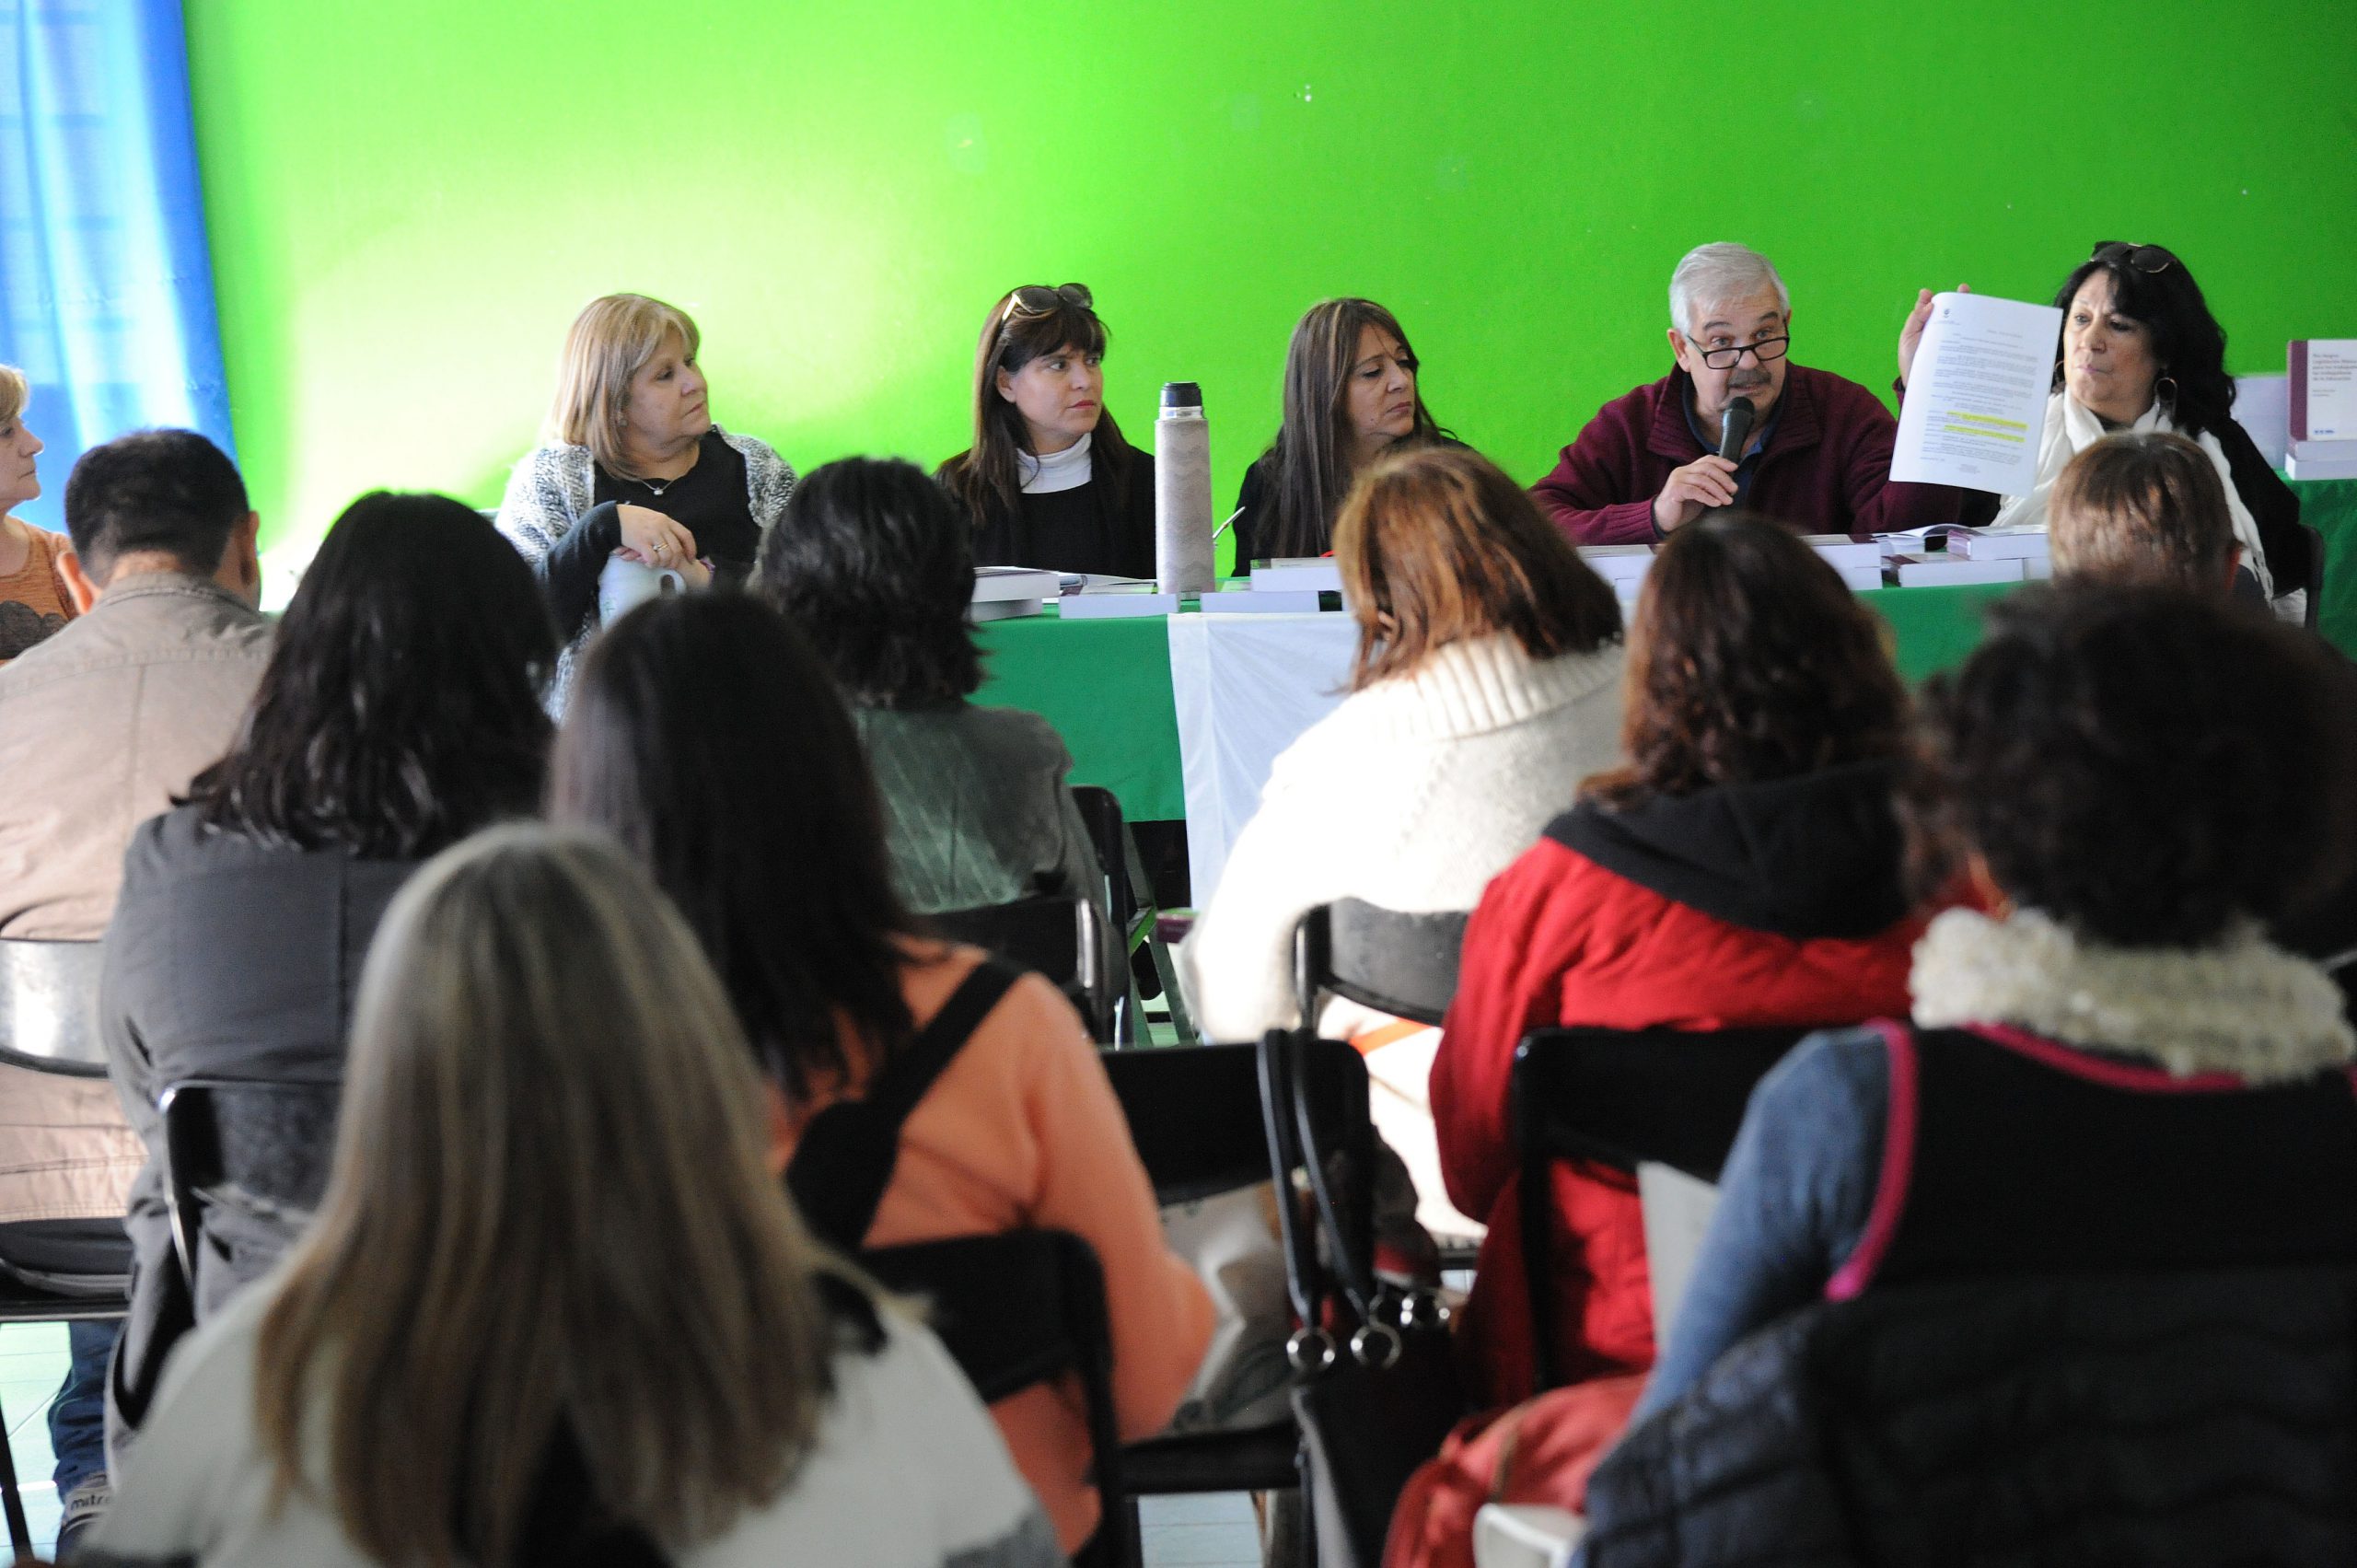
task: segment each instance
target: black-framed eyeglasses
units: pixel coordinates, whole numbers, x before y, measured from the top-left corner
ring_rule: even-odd
[[[1752,353],[1759,363],[1763,364],[1784,357],[1788,350],[1789,335],[1759,339],[1753,343],[1700,350],[1703,364],[1713,369],[1729,369],[1738,365],[1744,353]]]
[[[2090,257],[2091,261],[2123,261],[2133,270],[2149,274],[2163,273],[2176,263],[2176,258],[2164,248],[2154,245],[2110,240],[2097,242]],[[2107,252],[2119,252],[2123,254],[2110,255]]]
[[[1000,327],[1017,316],[1031,317],[1050,314],[1068,304],[1085,310],[1093,309],[1093,296],[1087,286],[1077,283],[1069,283],[1051,289],[1043,285],[1022,285],[1011,292],[1000,318]]]

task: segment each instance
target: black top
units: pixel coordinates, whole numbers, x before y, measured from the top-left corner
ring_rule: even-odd
[[[1253,560],[1265,556],[1271,546],[1266,533],[1275,526],[1274,454],[1272,449],[1255,460],[1247,470],[1237,498],[1237,514],[1231,530],[1235,539],[1234,576],[1249,576]],[[1411,435],[1394,444],[1392,451],[1406,450],[1421,445],[1463,449],[1466,445],[1445,433],[1422,441]],[[1329,518],[1313,554],[1331,553],[1332,519]]]
[[[695,467],[675,480],[651,482],[613,476],[601,464],[595,467],[594,502],[640,505],[661,513],[688,529],[695,542],[697,555],[714,565],[716,582],[736,584],[750,574],[760,541],[760,531],[750,513],[746,460],[715,429],[702,436]]]
[[[1147,578],[1155,576],[1154,460],[1150,454],[1133,449],[1111,462],[1101,450],[1091,450],[1091,475],[1086,484],[1051,494],[1023,494],[1016,512],[981,521],[973,539],[977,564],[1014,565],[1062,572]]]
[[[1618,876],[1729,924],[1794,938],[1864,938],[1895,924],[1910,907],[1901,877],[1902,842],[1892,802],[1897,769],[1889,761],[1847,763],[1789,778],[1704,789],[1681,796],[1658,796],[1620,810],[1585,800],[1549,826],[1545,835]]]

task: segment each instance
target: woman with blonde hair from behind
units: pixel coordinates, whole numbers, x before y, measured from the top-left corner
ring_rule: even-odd
[[[679,1564],[800,1561],[907,1565],[1055,1562],[1054,1539],[965,1380],[930,1333],[877,1305],[808,1241],[772,1168],[757,1074],[727,999],[678,913],[617,845],[595,836],[536,826],[493,830],[443,854],[402,891],[382,926],[360,993],[331,1179],[314,1225],[277,1274],[235,1302],[182,1350],[94,1546],[102,1559],[323,1564]]]

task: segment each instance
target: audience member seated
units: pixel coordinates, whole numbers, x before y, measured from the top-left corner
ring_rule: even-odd
[[[1065,783],[1073,760],[1051,724],[1029,711],[979,706],[969,701],[983,678],[969,612],[974,563],[956,505],[920,470],[898,460],[847,459],[818,468],[800,483],[780,527],[763,540],[758,587],[795,625],[847,699],[883,806],[892,875],[902,906],[922,914],[1005,903],[1041,893],[1088,894],[1105,915],[1096,853]],[[1118,947],[1108,946],[1107,963],[1118,963]]]
[[[2228,510],[2245,569],[2288,619],[2299,621],[2305,601],[2291,596],[2317,587],[2309,582],[2309,542],[2299,528],[2299,499],[2230,413],[2236,389],[2223,364],[2225,335],[2182,261],[2162,247],[2106,242],[2071,273],[2053,301],[2065,314],[2054,383],[2040,439],[2037,483],[2022,496],[1968,495],[1963,519],[2003,529],[2047,527],[2053,487],[2074,454],[2113,432],[2179,434],[2199,443],[2225,485]],[[1899,353],[1901,378],[1911,373],[1911,359],[1932,305],[1925,292],[1905,325]]]
[[[68,479],[64,510],[75,550],[55,558],[77,619],[0,670],[0,939],[97,941],[114,909],[126,844],[138,823],[157,812],[228,744],[269,654],[269,626],[254,608],[261,587],[253,515],[235,466],[202,435],[159,429],[120,437],[86,452]],[[106,1084],[0,1065],[6,1126],[0,1133],[0,1222],[120,1217],[141,1150]],[[89,1321],[69,1325],[70,1369],[50,1419],[67,1540],[104,1504],[103,1388],[117,1325]]]
[[[537,691],[556,646],[528,567],[479,513],[446,496],[377,494],[355,501],[329,532],[286,611],[254,703],[229,753],[196,777],[183,804],[144,823],[133,837],[108,945],[102,1025],[122,1107],[147,1147],[124,1220],[134,1248],[132,1307],[108,1388],[109,1431],[117,1449],[144,1416],[178,1337],[266,1271],[292,1238],[289,1215],[225,1199],[207,1207],[192,1300],[174,1256],[158,1097],[173,1084],[200,1076],[332,1083],[342,1076],[346,1027],[367,946],[391,897],[423,860],[488,822],[535,811],[550,729]]]
[[[2150,433],[2106,436],[2084,448],[2068,462],[2052,489],[2049,512],[2049,541],[2056,576],[2168,581],[2200,591],[2225,592],[2235,579],[2242,549],[2234,533],[2224,485],[2201,447],[2178,435]]]
[[[775,1151],[783,1164],[819,1111],[862,1090],[944,1007],[984,959],[980,952],[927,939],[892,890],[880,812],[851,719],[818,659],[775,611],[749,597],[671,598],[633,610],[594,645],[557,743],[551,792],[558,818],[609,829],[647,864],[700,935],[767,1074]],[[1094,1247],[1106,1274],[1119,1423],[1126,1439],[1148,1435],[1167,1424],[1204,1352],[1213,1321],[1205,1290],[1164,1243],[1154,1197],[1110,1086],[1078,1016],[1045,979],[1023,975],[982,1017],[905,1121],[889,1186],[865,1236],[821,1236],[836,1245],[878,1247],[1025,1227],[1066,1229]],[[1035,1386],[999,1402],[993,1413],[1068,1552],[1088,1539],[1100,1512],[1087,1478],[1091,1450],[1076,1385]]]
[[[1181,951],[1195,1016],[1211,1039],[1245,1040],[1299,1022],[1292,964],[1294,927],[1310,907],[1349,897],[1402,912],[1469,910],[1489,880],[1527,847],[1576,781],[1618,760],[1622,664],[1620,609],[1611,592],[1497,467],[1467,448],[1432,448],[1385,458],[1367,472],[1341,514],[1335,550],[1360,634],[1348,697],[1278,757],[1255,815],[1237,836],[1216,889]],[[1376,1046],[1369,1070],[1409,1098],[1399,1117],[1389,1094],[1376,1098],[1385,1133],[1434,1199],[1440,1197],[1423,1084],[1433,1044],[1429,1029],[1395,1040],[1397,1021],[1339,1002],[1321,1023],[1325,1032]],[[1469,1229],[1442,1207],[1426,1207],[1426,1224],[1459,1235]]]
[[[1588,780],[1536,846],[1491,883],[1467,929],[1459,984],[1430,1078],[1442,1163],[1454,1202],[1490,1225],[1462,1330],[1497,1402],[1526,1396],[1533,1376],[1508,1093],[1514,1050],[1528,1030],[1556,1025],[1690,1029],[1851,1022],[1904,1007],[1909,948],[1922,927],[1901,887],[1900,835],[1890,800],[1905,736],[1907,697],[1883,650],[1878,621],[1805,544],[1780,526],[1736,513],[1709,517],[1672,534],[1645,579],[1630,640],[1624,733],[1629,765]],[[1634,1180],[1608,1167],[1559,1166],[1554,1173],[1557,1360],[1571,1379],[1647,1368],[1655,1353],[1649,1276]]]
[[[1045,1523],[956,1366],[928,1332],[829,1264],[778,1190],[756,1072],[725,994],[679,916],[623,854],[600,838],[516,826],[480,836],[429,865],[391,905],[361,987],[332,1178],[318,1221],[266,1286],[240,1296],[183,1349],[97,1547],[110,1557],[226,1564],[442,1562],[651,1565],[803,1561],[914,1568],[1060,1562]]]
[[[36,463],[45,446],[22,421],[29,389],[21,370],[0,364],[0,667],[59,630],[76,613],[58,560],[69,547],[64,537],[6,513],[6,509],[36,498],[42,494]]]
[[[561,712],[580,650],[606,615],[668,586],[688,587],[742,581],[750,572],[761,537],[780,517],[795,478],[793,470],[759,438],[725,432],[711,419],[697,324],[679,308],[643,296],[621,293],[596,299],[580,313],[568,331],[543,444],[513,469],[498,515],[498,526],[536,570],[564,645],[551,693],[551,709]]]
[[[1057,288],[1026,285],[1003,296],[993,308],[978,344],[973,387],[971,447],[941,465],[939,482],[971,520],[974,555],[983,563],[1028,566],[1066,573],[1149,578],[1155,575],[1154,458],[1129,444],[1103,402],[1107,332],[1085,285],[1068,284]]]
[[[1898,424],[1874,391],[1829,372],[1796,366],[1787,356],[1794,312],[1786,286],[1768,259],[1739,244],[1698,246],[1680,261],[1670,280],[1668,340],[1677,366],[1668,376],[1603,406],[1533,492],[1543,512],[1581,545],[1655,541],[1714,509],[1739,506],[1806,532],[1844,532],[1856,537],[1954,520],[1962,496],[1949,488],[1892,482],[1888,478]],[[1752,403],[1751,427],[1738,461],[1720,457],[1724,412],[1737,398]]]
[[[1370,299],[1345,297],[1322,301],[1304,315],[1292,334],[1285,361],[1281,426],[1270,447],[1246,470],[1233,521],[1235,574],[1248,575],[1255,559],[1320,556],[1332,549],[1338,516],[1358,476],[1386,453],[1401,445],[1455,444],[1426,409],[1418,388],[1419,361],[1394,315]]]
[[[1725,1170],[1717,1211],[1643,1408],[1666,1404],[1747,1333],[1806,1305],[1907,1283],[2357,1261],[2357,1109],[2350,1093],[2354,1036],[2329,978],[2259,934],[2349,867],[2357,727],[2344,669],[2321,644],[2211,592],[2087,581],[2022,592],[1992,610],[1992,633],[1960,671],[1926,688],[1922,779],[1905,802],[1920,859],[1962,865],[1990,912],[1954,909],[1935,918],[1914,955],[1912,1022],[1817,1035],[1759,1085]]]

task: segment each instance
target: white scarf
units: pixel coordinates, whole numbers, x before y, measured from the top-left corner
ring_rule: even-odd
[[[1094,470],[1090,453],[1093,433],[1083,435],[1070,448],[1040,458],[1024,450],[1017,453],[1021,492],[1032,494],[1055,494],[1081,487],[1088,482]]]
[[[2077,452],[2110,433],[2096,415],[2064,390],[2051,394],[2047,409],[2034,487],[2026,495],[2004,497],[1991,528],[2000,531],[2047,528],[2048,505],[2054,482]],[[2207,433],[2193,438],[2209,456],[2222,481],[2235,538],[2243,552],[2242,564],[2249,568],[2270,600],[2273,597],[2271,577],[2254,521],[2235,490],[2227,460],[2216,437]],[[2184,434],[2165,413],[2157,399],[2125,432]]]

